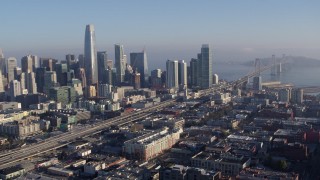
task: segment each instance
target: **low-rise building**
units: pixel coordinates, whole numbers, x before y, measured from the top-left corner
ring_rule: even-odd
[[[105,169],[105,163],[103,162],[90,162],[84,165],[84,173],[88,174],[89,175],[95,175],[97,171]]]
[[[180,135],[183,131],[181,129],[169,131],[168,127],[164,129],[160,130],[140,136],[136,138],[126,141],[123,146],[123,151],[127,157],[146,161],[151,159],[157,156],[163,152],[165,150],[169,149],[180,139]]]
[[[250,166],[251,158],[248,158],[241,155],[233,155],[229,153],[216,153],[200,152],[191,158],[191,166],[202,168],[209,169],[216,171],[220,171],[223,175],[227,175],[234,176],[238,174],[243,169]]]
[[[180,165],[174,165],[173,167],[169,167],[161,169],[159,179],[162,180],[178,180],[176,179],[183,180],[188,180],[192,179],[199,180],[218,180],[221,178],[221,174],[220,172],[210,171],[204,169],[191,167],[187,167]]]
[[[68,177],[73,176],[73,171],[62,168],[53,167],[49,167],[51,168],[48,168],[48,172],[55,175]]]
[[[10,167],[3,169],[0,170],[0,179],[5,180],[14,179],[18,177],[23,175],[25,173],[25,169],[17,166],[13,166],[15,167]]]

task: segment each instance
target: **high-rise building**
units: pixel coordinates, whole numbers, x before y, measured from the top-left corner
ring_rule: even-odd
[[[293,89],[291,95],[291,100],[293,103],[297,103],[299,104],[303,103],[304,90],[300,88],[296,89]]]
[[[17,80],[14,80],[10,81],[10,93],[11,101],[14,101],[16,96],[21,95],[21,91],[20,82]]]
[[[14,74],[14,68],[17,67],[17,62],[16,58],[12,57],[9,57],[7,60],[7,71],[8,75],[7,76],[8,82],[10,82],[14,80],[15,79]]]
[[[32,70],[32,58],[28,55],[29,56],[24,56],[21,60],[21,64],[22,72],[26,72],[24,73],[31,72]]]
[[[190,62],[190,69],[191,83],[191,87],[194,87],[198,85],[197,77],[198,73],[198,63],[199,59],[193,58],[192,58]]]
[[[45,67],[47,71],[54,71],[55,65],[58,61],[56,59],[46,58],[41,58],[40,61],[41,67]]]
[[[77,93],[73,87],[67,86],[63,86],[59,87],[55,87],[50,89],[49,94],[48,94],[50,99],[57,101],[55,102],[60,102],[65,105],[66,104],[75,102],[77,97]]]
[[[88,85],[95,84],[98,82],[98,75],[97,56],[95,44],[95,33],[94,26],[92,25],[87,25],[86,27],[85,36],[84,55],[85,59],[86,77],[87,83]]]
[[[108,84],[113,85],[113,72],[111,68],[109,66],[105,72],[105,79],[104,83]]]
[[[184,60],[180,60],[178,63],[178,82],[180,90],[186,89],[187,87],[187,64]]]
[[[178,61],[174,60],[167,60],[166,65],[166,87],[169,88],[174,88],[178,89],[179,85],[178,80]]]
[[[111,70],[113,67],[113,61],[111,60],[107,60],[107,65]]]
[[[28,93],[31,94],[37,94],[37,86],[35,77],[35,73],[33,72],[29,72],[28,74],[27,72],[26,83],[26,88],[28,89]]]
[[[155,89],[157,89],[162,88],[162,84],[161,73],[162,75],[161,69],[156,69],[152,71],[151,72],[151,87]]]
[[[23,94],[23,92],[27,89],[26,86],[26,72],[25,74],[24,72],[20,74],[18,80],[19,78],[20,84],[20,86],[22,94]]]
[[[67,72],[68,72],[68,67],[66,63],[61,63],[63,62],[55,64],[55,70],[57,78],[57,80],[61,86],[66,86],[66,82],[67,83],[63,77],[63,74]]]
[[[79,74],[78,77],[81,81],[82,83],[82,87],[85,88],[87,87],[87,82],[85,74],[86,74],[85,71],[85,69],[84,68],[80,68],[79,70]]]
[[[148,65],[146,52],[144,50],[143,52],[131,53],[130,54],[130,63],[133,69],[138,69],[139,74],[140,72],[140,77],[141,87],[145,87],[144,88],[148,87],[149,75]]]
[[[101,82],[105,82],[105,71],[107,70],[108,66],[107,52],[105,51],[99,51],[101,52],[97,52],[98,69],[98,80],[101,84]]]
[[[0,70],[2,75],[6,75],[6,64],[4,55],[2,51],[2,49],[0,49]]]
[[[201,50],[201,85],[200,87],[204,89],[205,88],[210,88],[212,85],[212,74],[213,76],[212,69],[212,53],[210,48],[208,44],[203,44]]]
[[[108,84],[99,84],[98,87],[98,96],[101,97],[108,97],[109,95],[112,91],[112,85]]]
[[[72,79],[72,80],[68,82],[68,86],[70,86],[74,88],[77,94],[77,96],[82,96],[83,94],[82,82],[78,79]]]
[[[219,78],[217,74],[214,74],[213,77],[213,84],[219,84]]]
[[[126,57],[125,59],[124,54],[123,45],[117,44],[115,44],[115,65],[117,76],[117,82],[116,84],[120,85],[124,80],[126,66]]]
[[[291,95],[290,90],[291,89],[280,89],[278,93],[278,100],[282,102],[289,102],[290,98],[290,93]]]
[[[46,71],[44,75],[44,92],[48,94],[49,93],[49,89],[56,86],[57,82],[57,78],[56,73],[55,71]]]
[[[78,57],[79,64],[79,68],[84,68],[85,66],[85,59],[83,54],[80,54]]]
[[[72,69],[72,68],[76,63],[75,55],[73,54],[67,54],[66,56],[66,60],[68,68],[68,70]]]
[[[23,57],[22,56],[21,62],[22,72],[28,73],[29,72],[34,72],[37,67],[39,67],[38,57],[33,55],[28,55]]]
[[[141,74],[137,71],[139,70],[136,70],[133,75],[133,79],[132,77],[133,81],[134,90],[135,89],[140,89],[141,87],[141,81],[140,83],[141,79]]]
[[[262,80],[261,76],[256,76],[254,77],[253,78],[253,90],[259,91],[262,90]]]
[[[46,70],[46,68],[44,67],[40,67],[36,69],[36,77],[37,91],[41,93],[45,92],[44,91],[44,83],[45,85],[44,78]]]

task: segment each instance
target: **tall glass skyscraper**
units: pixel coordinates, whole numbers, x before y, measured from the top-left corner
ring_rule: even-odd
[[[140,72],[140,77],[141,87],[145,88],[148,87],[149,73],[148,69],[147,56],[145,51],[141,52],[135,53],[130,53],[130,64],[134,70],[138,69],[139,74]]]
[[[177,88],[179,87],[178,80],[178,61],[176,60],[167,60],[166,65],[166,87],[170,89],[171,88],[179,89]]]
[[[115,44],[115,66],[116,70],[117,82],[116,84],[120,85],[124,80],[126,65],[126,59],[124,54],[123,45],[117,44]]]
[[[88,85],[94,84],[98,82],[98,75],[97,56],[95,44],[95,35],[94,26],[92,25],[87,25],[86,28],[85,33],[85,37],[84,54],[85,60],[84,65],[85,63],[85,68],[87,84]]]
[[[213,73],[212,66],[212,54],[210,48],[208,44],[203,44],[201,50],[201,55],[202,73],[202,79],[201,88],[210,88],[212,85],[213,81],[212,77]]]

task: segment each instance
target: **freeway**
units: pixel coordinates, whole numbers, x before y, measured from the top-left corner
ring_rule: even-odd
[[[173,100],[168,100],[163,102],[159,104],[142,110],[134,113],[116,117],[94,124],[93,126],[86,129],[78,129],[74,131],[64,133],[58,136],[53,137],[49,138],[44,141],[40,143],[33,144],[33,145],[15,149],[10,152],[5,153],[0,156],[0,169],[4,168],[9,166],[9,165],[27,158],[35,156],[49,151],[55,149],[62,147],[70,143],[77,138],[82,137],[86,137],[111,126],[112,125],[122,125],[139,120],[140,119],[150,116],[152,113],[150,112],[156,111],[160,109],[174,104],[176,100],[172,99]]]

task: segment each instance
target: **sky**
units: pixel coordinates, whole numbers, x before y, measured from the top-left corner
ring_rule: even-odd
[[[124,45],[125,54],[129,57],[130,52],[138,52],[145,49],[147,53],[149,62],[149,69],[153,69],[158,67],[163,68],[167,59],[183,59],[188,61],[199,53],[202,44],[210,44],[214,55],[214,61],[247,61],[259,57],[269,57],[273,54],[279,57],[283,54],[316,58],[320,59],[320,0],[270,0],[266,1],[258,0],[243,0],[239,1],[229,0],[163,0],[159,1],[141,0],[113,0],[56,0],[52,1],[34,0],[5,0],[0,2],[0,45],[6,57],[14,56],[18,59],[27,54],[33,54],[43,57],[50,57],[62,60],[68,53],[77,54],[83,54],[85,25],[92,23],[95,27],[97,51],[107,51],[110,59],[114,59],[114,44],[119,43]]]

